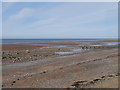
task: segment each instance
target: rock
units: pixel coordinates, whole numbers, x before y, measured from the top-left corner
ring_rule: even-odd
[[[95,82],[100,80],[102,79],[94,79],[93,81]]]
[[[15,54],[20,54],[18,52]]]
[[[108,77],[113,77],[113,75],[108,75]]]
[[[46,73],[46,71],[43,71],[43,73]]]
[[[13,81],[13,83],[16,83],[16,81]]]
[[[105,78],[105,76],[100,77],[103,78]]]
[[[90,84],[94,84],[94,81],[90,81]]]
[[[84,83],[88,81],[86,81],[78,81],[75,83]]]
[[[7,58],[5,57],[5,56],[1,58],[3,59]]]
[[[79,87],[80,84],[75,82],[72,86]]]

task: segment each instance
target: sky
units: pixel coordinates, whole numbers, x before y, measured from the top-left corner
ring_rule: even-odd
[[[0,40],[2,38],[2,3],[0,1]],[[2,41],[0,41],[0,42],[1,42]]]
[[[72,39],[79,38],[117,38],[118,36],[118,3],[116,2],[3,2],[2,5],[2,37],[5,38],[16,38],[14,39],[21,38],[69,38],[74,38]]]

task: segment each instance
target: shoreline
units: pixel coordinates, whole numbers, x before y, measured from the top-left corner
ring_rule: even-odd
[[[60,45],[66,45],[70,46],[75,45],[85,44],[85,42],[87,42],[91,43],[92,42],[94,44],[100,44],[102,42],[118,42],[118,40],[102,40],[98,41],[79,41],[65,42],[57,41],[59,42],[39,42],[33,43],[35,42],[25,43],[17,43],[11,44],[13,43],[9,44],[11,43],[7,44],[3,43],[2,46],[0,45],[2,47],[2,51],[10,51],[23,50],[30,50],[35,49],[41,47],[53,46]],[[35,46],[31,44],[33,44],[49,44],[47,45],[37,45]]]
[[[3,47],[4,49],[2,58],[3,68],[3,88],[57,88],[81,88],[81,83],[83,88],[85,88],[90,87],[97,87],[95,88],[102,87],[110,87],[118,87],[117,81],[118,77],[118,46],[114,45],[102,46],[100,44],[104,42],[89,42],[88,41],[86,45],[92,45],[94,46],[78,46],[81,45],[85,45],[86,43],[86,42],[81,42],[76,41],[72,42],[62,42],[32,43],[30,43],[35,45],[31,46],[19,45],[15,47],[14,45],[8,46],[10,47],[14,47],[10,50],[11,49],[5,49],[5,47]],[[70,54],[55,54],[55,52],[71,52],[71,50],[75,50],[74,53]],[[108,79],[111,74],[113,74],[112,79]],[[98,79],[103,76],[105,76],[105,78],[99,80],[98,80]],[[111,85],[111,80],[113,81],[114,79],[114,85]],[[80,82],[85,80],[85,84]],[[94,84],[89,84],[93,81],[95,82],[92,83]],[[39,44],[43,44],[40,47]],[[23,82],[27,82],[24,84],[23,86]],[[98,81],[95,81],[95,79],[97,79]],[[105,42],[109,42],[107,41],[103,41]],[[89,49],[91,50],[86,50]]]

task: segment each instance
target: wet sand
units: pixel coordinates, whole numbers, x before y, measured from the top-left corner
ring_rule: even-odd
[[[22,44],[20,43],[16,44],[18,43],[14,44],[3,44],[2,46],[2,50],[5,51],[10,51],[23,50],[29,50],[36,49],[38,47],[46,47],[43,45],[41,44],[49,44],[45,46],[47,46],[60,45],[66,45],[71,46],[76,45],[85,44],[89,41],[71,41],[66,42],[60,41],[58,42],[45,42],[31,43],[26,44],[28,43],[24,44],[23,42]],[[98,41],[90,41],[88,42],[94,44],[98,44],[102,42],[118,42],[118,40],[102,40]],[[42,45],[37,45],[33,46],[35,45],[29,45],[32,44],[40,44]]]
[[[104,48],[105,47],[93,48],[92,49],[82,52],[78,52],[71,54],[67,54],[63,55],[55,54],[55,52],[69,52],[71,48],[72,49],[77,49],[82,48],[78,46],[82,42],[75,42],[77,43],[69,42],[71,43],[63,42],[55,42],[54,45],[48,45],[43,47],[52,47],[58,45],[62,45],[73,46],[69,48],[65,47],[45,48],[42,47],[44,46],[32,46],[28,48],[24,47],[24,49],[11,49],[11,51],[8,50],[10,49],[3,49],[4,54],[2,55],[4,56],[3,63],[3,81],[3,88],[117,88],[118,86],[118,55],[118,48],[117,46],[111,47],[111,46]],[[101,44],[98,42],[94,42],[91,44],[97,44]],[[7,58],[8,53],[11,57]],[[52,43],[48,43],[46,44],[50,44]],[[19,56],[20,60],[18,60]],[[32,59],[29,58],[33,57],[32,58]]]
[[[3,44],[2,49],[4,51],[10,51],[23,50],[29,50],[36,49],[38,47],[44,47],[42,46],[34,46],[22,44]]]

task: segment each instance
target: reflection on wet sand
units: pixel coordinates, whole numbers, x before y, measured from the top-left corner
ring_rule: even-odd
[[[71,42],[57,42],[37,43],[33,45],[33,43],[31,44],[9,44],[5,45],[4,43],[3,48],[4,46],[2,53],[3,53],[2,57],[3,75],[3,87],[8,88],[12,87],[13,88],[34,88],[32,87],[39,88],[56,88],[54,87],[61,88],[66,88],[89,87],[87,88],[94,87],[102,87],[106,85],[107,84],[106,88],[107,87],[117,87],[118,71],[117,69],[118,65],[118,52],[117,42],[105,42],[99,41],[101,42],[95,41],[86,42],[88,43],[77,41],[73,41]],[[112,85],[112,84],[108,82],[112,80],[113,82],[114,80],[114,85]]]

